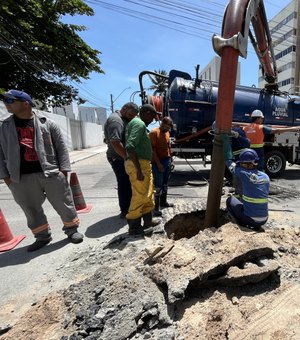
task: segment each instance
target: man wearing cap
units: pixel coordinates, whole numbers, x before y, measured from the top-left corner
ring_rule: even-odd
[[[107,158],[115,174],[117,180],[118,192],[119,206],[121,211],[120,216],[121,218],[125,218],[129,208],[132,194],[130,181],[124,166],[124,162],[127,157],[125,147],[125,132],[127,124],[136,116],[139,110],[138,106],[132,102],[128,102],[122,106],[121,110],[113,113],[107,120],[104,126],[105,140],[108,146],[107,153]]]
[[[257,231],[261,230],[261,226],[267,222],[268,218],[268,200],[270,180],[267,174],[257,169],[257,163],[259,159],[256,151],[249,149],[244,149],[239,156],[239,160],[235,162],[233,161],[234,157],[231,148],[229,136],[225,134],[222,134],[224,158],[228,169],[232,172],[233,176],[238,178],[242,185],[242,195],[241,199],[231,196],[227,198],[226,203],[227,210],[233,221],[240,225]]]
[[[256,151],[258,155],[259,159],[258,164],[256,168],[262,171],[264,170],[264,138],[265,134],[276,134],[286,132],[294,131],[298,131],[300,127],[278,128],[274,129],[263,124],[264,117],[263,112],[257,109],[252,112],[251,116],[252,122],[248,125],[244,127],[244,130],[248,139],[250,140],[250,148]]]
[[[71,171],[68,150],[60,130],[55,122],[40,114],[33,112],[33,100],[27,93],[17,90],[10,90],[0,96],[8,112],[13,114],[4,120],[0,126],[0,176],[8,186],[16,202],[23,210],[27,219],[27,224],[36,238],[35,242],[28,247],[29,252],[39,249],[46,245],[52,240],[50,228],[42,207],[46,197],[63,221],[63,230],[72,243],[80,243],[83,239],[83,235],[78,232],[79,221],[74,204],[72,194],[67,179],[67,172]]]
[[[125,168],[131,183],[132,193],[132,197],[128,213],[126,216],[129,227],[129,234],[134,235],[144,235],[145,229],[149,229],[160,222],[152,218],[152,211],[154,207],[154,193],[153,178],[151,166],[152,154],[152,149],[150,139],[148,135],[147,127],[153,120],[157,114],[153,106],[149,104],[145,104],[140,109],[140,116],[132,119],[128,124],[126,130],[126,150],[128,157],[125,163]],[[144,224],[142,228],[141,221],[143,217]]]

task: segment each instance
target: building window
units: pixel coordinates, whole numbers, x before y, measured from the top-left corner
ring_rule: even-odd
[[[293,45],[291,46],[286,49],[275,55],[275,59],[277,60],[292,52],[296,52],[296,47],[297,46]]]
[[[278,83],[279,86],[282,87],[290,84],[294,84],[294,78],[291,78],[284,80]]]
[[[293,68],[295,68],[295,62],[293,61],[291,62],[290,62],[284,65],[279,68],[278,69],[278,74],[286,70]]]
[[[285,34],[283,35],[278,39],[273,42],[273,48],[274,48],[281,43],[287,40],[289,40],[287,39],[293,36],[296,36],[296,31],[297,30],[293,29],[291,30]]]
[[[279,23],[272,29],[270,30],[270,34],[272,35],[276,32],[282,27],[286,25],[287,25],[288,22],[292,20],[297,18],[297,12],[293,12],[289,15],[283,20]]]

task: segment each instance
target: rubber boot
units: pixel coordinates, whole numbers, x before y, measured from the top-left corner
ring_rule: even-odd
[[[143,236],[144,235],[144,231],[142,226],[141,223],[141,217],[140,217],[136,219],[127,219],[127,221],[129,228],[128,234],[131,235],[139,235]]]
[[[144,225],[143,223],[144,232],[145,236],[151,236],[153,233],[155,225],[156,226],[161,223],[161,219],[157,218],[153,218],[152,213],[153,212],[148,212],[150,213],[145,214],[141,217],[143,217]]]
[[[174,207],[174,204],[170,203],[167,202],[167,191],[166,193],[162,193],[161,195],[160,202],[160,207],[163,208]]]
[[[145,228],[153,227],[159,225],[161,223],[161,219],[157,218],[153,218],[152,216],[152,212],[148,212],[147,214],[142,215],[144,223],[143,226]]]
[[[155,205],[153,213],[153,216],[158,217],[162,216],[162,212],[160,210],[160,196],[155,196]]]

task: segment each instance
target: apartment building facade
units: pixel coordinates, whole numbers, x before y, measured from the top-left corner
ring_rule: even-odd
[[[219,56],[215,56],[202,70],[200,68],[199,77],[206,80],[215,81],[219,82],[220,70],[221,63],[221,59]],[[237,76],[236,79],[236,85],[240,85],[240,62],[238,62]]]
[[[300,40],[299,33],[300,31],[299,0],[293,0],[274,17],[269,22],[269,27],[272,39],[278,74],[278,80],[279,90],[286,92],[290,94],[300,95]],[[265,87],[265,81],[261,74],[261,68],[260,66],[259,75],[259,79],[258,83],[260,88]]]

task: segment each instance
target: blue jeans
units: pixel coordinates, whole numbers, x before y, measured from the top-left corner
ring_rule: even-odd
[[[119,206],[122,213],[127,214],[129,208],[132,195],[131,184],[128,176],[125,170],[124,162],[125,161],[116,159],[114,160],[108,158],[108,160],[111,165],[116,177],[118,189],[118,192]]]
[[[156,188],[155,196],[161,196],[161,194],[167,193],[169,177],[170,177],[171,169],[171,158],[166,158],[160,161],[162,163],[164,170],[163,172],[160,172],[156,164],[154,162],[152,165],[152,169],[154,180],[155,190]]]

